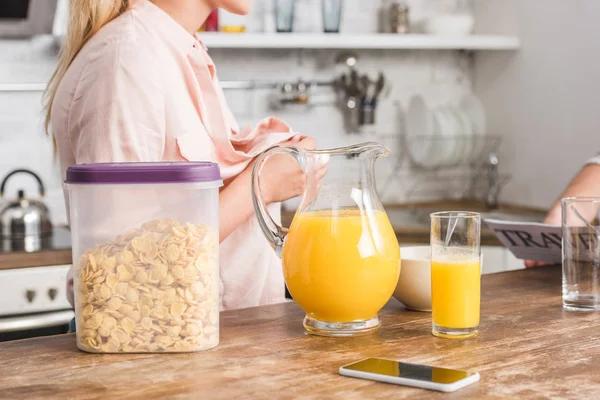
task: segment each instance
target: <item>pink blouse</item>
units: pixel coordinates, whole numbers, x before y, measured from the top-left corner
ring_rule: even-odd
[[[227,105],[218,81],[215,67],[204,45],[158,7],[146,0],[140,0],[128,11],[104,27],[85,45],[68,70],[59,87],[52,109],[52,128],[56,138],[63,177],[68,166],[79,163],[153,161],[211,161],[219,163],[224,180],[239,175],[254,157],[272,145],[294,136],[289,126],[275,118],[266,118],[253,129],[241,131]],[[284,301],[284,285],[280,261],[262,234],[255,218],[250,218],[220,244],[221,305],[223,309],[240,308]],[[272,204],[269,209],[274,216],[280,215],[280,204]]]

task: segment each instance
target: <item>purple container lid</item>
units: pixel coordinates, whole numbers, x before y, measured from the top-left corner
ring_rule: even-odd
[[[147,163],[102,163],[73,165],[67,168],[65,184],[141,184],[164,183],[189,183],[212,182],[221,180],[220,170],[218,164],[209,162],[151,162]]]

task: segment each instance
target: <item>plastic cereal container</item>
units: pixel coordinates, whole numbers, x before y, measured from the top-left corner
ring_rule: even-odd
[[[84,351],[98,353],[188,352],[210,349],[219,343],[218,194],[222,182],[218,165],[211,163],[129,163],[76,165],[68,168],[65,185],[68,194],[75,271],[74,284],[77,346]]]

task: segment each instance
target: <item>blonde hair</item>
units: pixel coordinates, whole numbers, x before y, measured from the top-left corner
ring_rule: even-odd
[[[48,135],[52,136],[55,145],[55,138],[50,131],[52,106],[59,86],[67,70],[75,58],[89,39],[101,29],[105,25],[126,11],[129,7],[132,0],[69,0],[69,12],[67,36],[65,44],[61,52],[57,68],[51,77],[44,95],[44,104],[46,113],[45,124],[45,128]]]

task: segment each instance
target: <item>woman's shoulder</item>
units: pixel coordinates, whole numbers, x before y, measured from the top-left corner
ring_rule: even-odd
[[[156,62],[166,56],[159,47],[153,45],[130,13],[126,13],[105,26],[86,43],[67,71],[63,81],[70,81],[72,99],[76,100],[87,93],[91,95],[95,88],[101,87],[103,88],[112,87],[116,89],[123,84],[129,87],[152,89],[160,89],[161,76],[165,74],[164,63]]]
[[[117,66],[129,63],[133,63],[135,67],[141,67],[140,62],[146,62],[155,61],[160,57],[164,55],[162,49],[155,42],[148,33],[144,26],[137,21],[134,14],[130,12],[129,11],[112,21],[102,28],[85,44],[76,60],[88,64],[99,64],[103,67]],[[152,65],[142,66],[151,69]],[[153,65],[159,65],[154,62]]]
[[[100,104],[118,99],[122,102],[139,95],[146,94],[151,95],[159,101],[162,93],[162,81],[160,77],[164,75],[161,64],[155,61],[162,56],[155,46],[146,46],[145,42],[129,13],[125,13],[105,26],[87,42],[68,68],[57,90],[55,101],[53,107],[53,125],[55,115],[58,123],[59,115],[68,116],[71,109],[82,102],[89,104]]]

